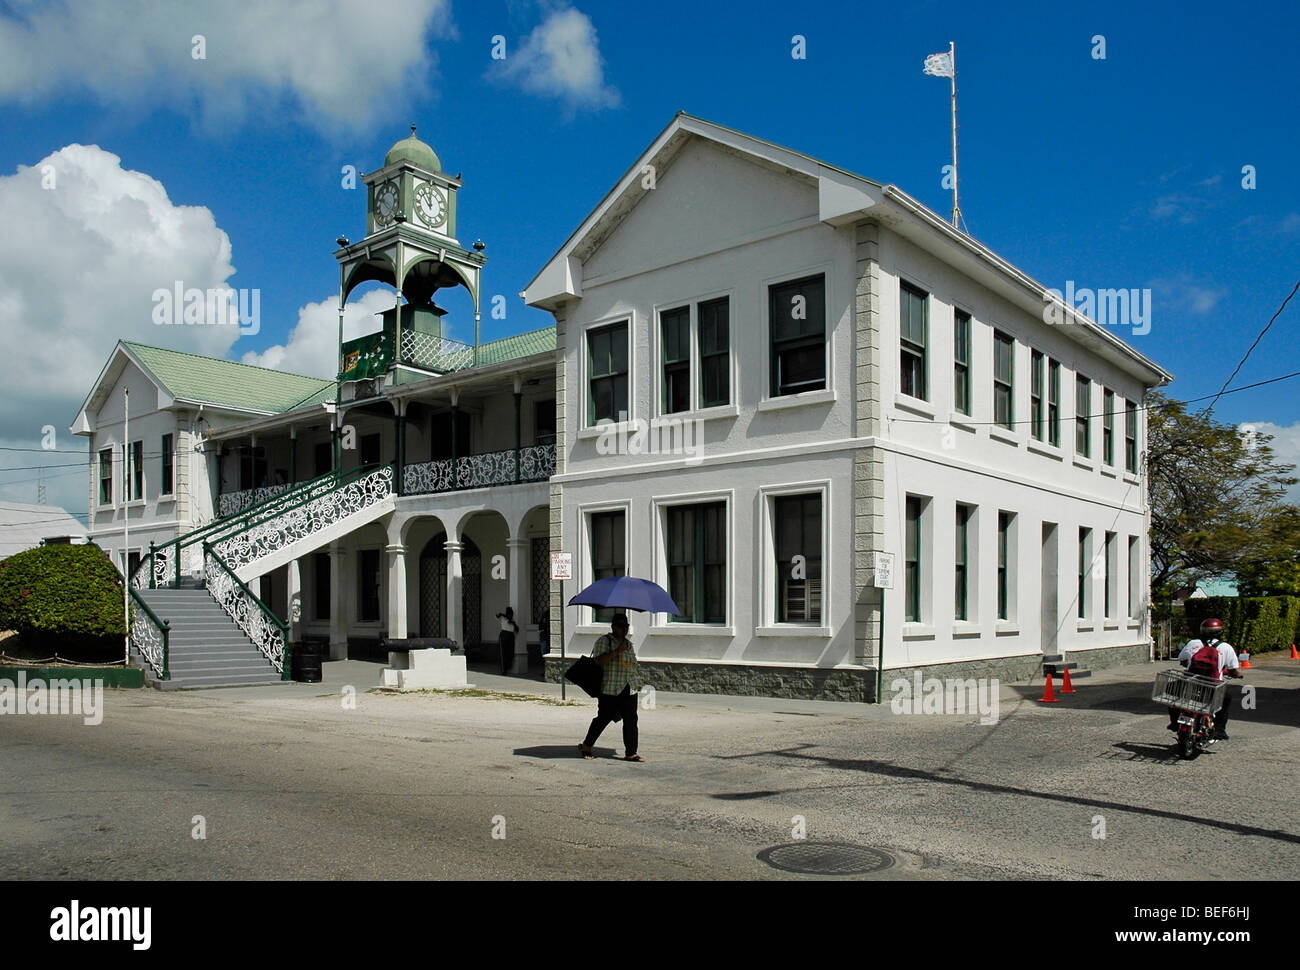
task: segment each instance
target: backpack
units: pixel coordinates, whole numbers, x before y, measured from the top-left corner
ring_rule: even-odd
[[[1195,651],[1189,661],[1187,670],[1191,673],[1217,680],[1220,676],[1218,648],[1204,643],[1200,648]]]

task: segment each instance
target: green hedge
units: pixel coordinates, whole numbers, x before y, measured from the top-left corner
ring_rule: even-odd
[[[120,574],[101,549],[92,545],[57,545],[43,546],[21,552],[0,561],[0,629],[16,630],[26,648],[43,649],[69,659],[98,659],[98,655],[110,650],[120,653],[125,629],[123,614],[123,586]]]
[[[1225,639],[1240,652],[1247,651],[1253,654],[1286,649],[1295,641],[1300,623],[1300,598],[1285,596],[1267,597],[1214,597],[1186,600],[1185,607],[1188,625],[1193,630],[1199,630],[1200,623],[1206,618],[1216,617],[1223,621],[1225,628]]]

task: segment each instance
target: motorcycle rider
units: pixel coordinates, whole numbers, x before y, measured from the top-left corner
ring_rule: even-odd
[[[1242,678],[1235,649],[1222,639],[1224,628],[1222,621],[1216,618],[1207,618],[1200,625],[1200,639],[1190,640],[1178,655],[1178,661],[1191,672],[1220,681],[1225,677]],[[1230,694],[1225,691],[1223,706],[1214,716],[1214,740],[1227,740],[1226,727],[1230,704]],[[1177,732],[1179,709],[1171,706],[1168,710],[1170,718],[1169,730]]]

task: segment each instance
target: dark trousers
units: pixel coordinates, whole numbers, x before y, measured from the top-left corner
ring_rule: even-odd
[[[637,695],[630,692],[630,687],[625,685],[622,692],[618,695],[601,694],[598,700],[598,714],[592,721],[584,743],[587,748],[592,748],[607,725],[621,714],[625,757],[631,757],[637,753],[638,743],[637,712]]]
[[[508,631],[501,631],[499,639],[501,670],[501,674],[507,674],[513,666],[515,650],[515,633]]]

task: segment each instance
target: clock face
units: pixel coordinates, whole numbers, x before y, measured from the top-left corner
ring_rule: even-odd
[[[375,194],[375,221],[378,226],[387,226],[392,223],[397,212],[399,192],[397,185],[394,181],[386,181],[378,187]]]
[[[431,228],[440,226],[444,222],[446,211],[446,201],[441,191],[430,183],[424,183],[416,190],[415,197],[417,215],[422,222]]]

